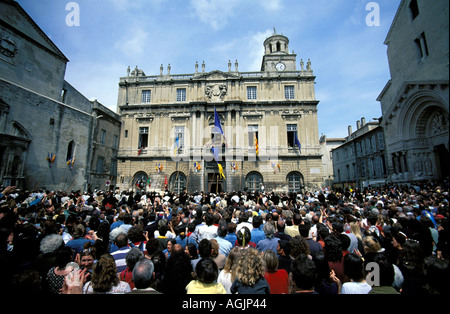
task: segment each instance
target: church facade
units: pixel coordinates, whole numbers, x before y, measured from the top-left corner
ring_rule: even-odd
[[[449,27],[449,10],[448,1],[402,0],[386,39],[387,51],[391,77],[378,98],[381,104],[383,116],[381,125],[384,129],[388,154],[387,163],[389,175],[388,182],[401,183],[416,181],[443,180],[450,177],[450,168],[448,162],[450,157],[449,140]]]
[[[315,97],[315,77],[309,60],[305,64],[302,59],[297,69],[297,56],[289,51],[289,38],[275,33],[264,41],[265,50],[260,72],[241,72],[237,61],[228,63],[228,71],[206,71],[206,64],[196,62],[194,74],[172,74],[170,64],[165,70],[162,64],[159,75],[147,76],[142,69],[128,69],[127,76],[120,78],[118,98],[118,110],[122,123],[117,167],[118,171],[117,187],[121,189],[139,188],[148,191],[160,191],[166,189],[178,193],[186,188],[188,192],[203,191],[212,193],[238,191],[284,191],[296,192],[320,187],[323,181],[322,156],[320,150],[317,114],[319,101]],[[219,149],[218,160],[214,159],[212,148]],[[218,120],[222,129],[217,128]]]

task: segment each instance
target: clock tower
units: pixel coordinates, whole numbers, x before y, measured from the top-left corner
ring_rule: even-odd
[[[262,72],[275,72],[296,71],[296,54],[289,54],[289,40],[286,36],[278,34],[274,30],[274,34],[266,39],[264,42],[265,53],[263,59],[261,69]]]

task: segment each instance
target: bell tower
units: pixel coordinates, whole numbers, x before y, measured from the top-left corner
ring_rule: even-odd
[[[262,63],[261,70],[263,72],[275,72],[296,71],[296,54],[289,54],[289,39],[285,36],[281,34],[277,34],[274,28],[274,34],[269,37],[264,41],[264,45],[265,51]]]

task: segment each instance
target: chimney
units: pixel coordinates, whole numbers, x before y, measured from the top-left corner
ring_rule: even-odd
[[[357,123],[357,129],[358,131],[361,127],[361,121],[358,120]]]
[[[350,124],[348,127],[348,135],[351,136],[352,132],[352,127]]]
[[[366,121],[364,117],[362,117],[361,120],[361,126],[364,126],[366,123]]]

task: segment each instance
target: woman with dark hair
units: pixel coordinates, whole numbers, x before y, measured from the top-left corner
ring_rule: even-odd
[[[323,252],[316,252],[313,256],[313,260],[316,266],[317,274],[316,282],[314,286],[314,290],[319,294],[338,294],[339,287],[331,278],[332,271],[331,270],[328,261],[327,261]]]
[[[354,253],[350,253],[345,256],[343,261],[344,269],[344,273],[350,281],[342,284],[341,294],[368,294],[372,289],[370,285],[366,282],[365,278],[364,263],[361,257]]]
[[[344,273],[343,258],[344,260],[343,253],[342,244],[340,240],[334,235],[330,234],[329,236],[325,238],[324,243],[325,243],[324,250],[325,258],[327,261],[331,270],[332,270],[342,283],[348,281]]]
[[[110,230],[110,224],[107,220],[103,220],[99,225],[96,232],[97,238],[94,244],[95,249],[96,253],[96,259],[99,259],[102,255],[110,252],[110,236],[109,238]]]
[[[46,281],[46,285],[48,288],[50,294],[60,294],[60,290],[61,290],[64,283],[64,277],[73,270],[73,267],[66,267],[73,259],[73,250],[67,247],[63,247],[58,250],[56,254],[55,266],[50,269],[47,274]]]
[[[187,294],[226,294],[226,291],[224,287],[221,283],[217,283],[218,273],[219,271],[217,265],[214,261],[209,258],[203,258],[197,263],[195,271],[197,280],[192,280],[186,287]]]
[[[192,274],[193,270],[190,259],[180,244],[175,244],[170,257],[167,262],[161,281],[156,290],[163,293],[180,294],[186,294],[186,287],[193,279]]]
[[[250,230],[246,227],[243,227],[236,233],[237,237],[237,245],[235,245],[241,249],[246,249],[250,247],[255,248],[256,248],[256,244],[255,243],[250,241],[251,239],[251,234]]]
[[[399,258],[398,266],[400,269],[404,279],[401,292],[403,294],[423,294],[427,292],[424,287],[425,283],[424,266],[424,259],[425,257],[421,246],[418,240],[411,239],[408,238],[403,245]]]

